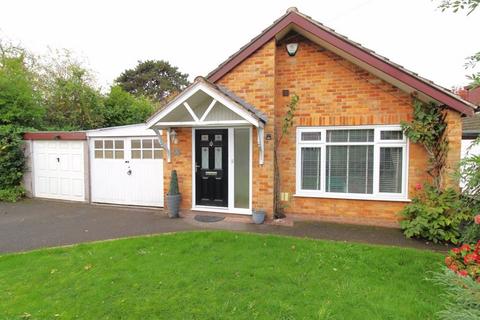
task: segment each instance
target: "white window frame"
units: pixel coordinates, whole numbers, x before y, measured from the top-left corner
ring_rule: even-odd
[[[304,197],[332,198],[341,199],[377,200],[396,201],[409,201],[408,196],[408,175],[409,143],[408,139],[403,134],[403,139],[399,140],[380,140],[380,131],[401,131],[401,125],[368,125],[366,126],[345,126],[311,127],[297,127],[296,134],[296,192],[295,196]],[[368,194],[348,193],[326,192],[326,150],[328,145],[373,145],[374,149],[373,176],[373,194]],[[387,193],[379,191],[380,177],[380,147],[402,147],[402,193]],[[308,147],[317,147],[321,148],[321,155],[320,190],[310,190],[302,189],[302,176],[301,149]],[[361,130],[364,129],[374,129],[374,142],[356,142],[352,143],[348,142],[326,142],[326,135],[328,130]],[[321,132],[321,139],[317,141],[302,141],[301,136],[302,132]]]
[[[108,138],[96,139],[92,140],[94,141],[93,146],[93,153],[94,159],[101,160],[113,161],[124,160],[126,156],[126,149],[125,142],[123,139],[119,139],[114,137]],[[116,141],[122,141],[123,143],[123,147],[117,149],[115,145]],[[105,148],[105,141],[112,141],[112,148]],[[112,158],[106,158],[105,156],[105,152],[107,151],[112,151]],[[123,153],[123,157],[119,158],[116,157],[116,151],[122,151]],[[96,148],[95,143],[97,141],[101,141],[102,143],[102,147],[100,148]],[[94,153],[98,151],[102,151],[102,157],[96,157]]]

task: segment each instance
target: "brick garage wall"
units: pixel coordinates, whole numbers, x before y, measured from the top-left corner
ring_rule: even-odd
[[[287,110],[286,106],[292,97],[282,97],[282,90],[288,89],[291,94],[296,93],[300,98],[294,126],[283,140],[279,152],[281,160],[281,192],[289,192],[290,198],[285,212],[356,222],[360,220],[393,222],[398,220],[397,214],[404,206],[406,202],[310,198],[292,196],[295,192],[296,145],[295,147],[296,127],[305,126],[399,124],[403,120],[411,120],[413,111],[410,96],[393,86],[331,52],[326,50],[304,38],[299,38],[299,48],[295,57],[289,57],[283,44],[278,44],[276,56],[276,121],[278,126],[282,126],[282,119]],[[428,179],[425,169],[427,164],[426,154],[421,146],[411,144],[409,151],[409,196],[413,196],[415,185]]]
[[[177,170],[179,188],[182,198],[180,208],[183,210],[190,210],[192,206],[192,128],[175,128],[176,133],[177,131],[178,144],[171,144],[171,163],[167,162],[166,152],[164,152],[164,195],[168,193],[170,183],[171,173],[172,170]],[[166,133],[163,133],[163,140],[166,141]],[[165,201],[165,207],[167,207],[167,201]]]
[[[240,97],[247,101],[266,114],[268,118],[268,122],[265,128],[265,134],[274,134],[275,79],[275,54],[276,48],[274,39],[259,49],[247,59],[223,77],[216,82],[226,87]],[[252,133],[253,153],[253,170],[252,174],[253,178],[253,196],[252,203],[254,209],[265,209],[268,216],[272,217],[273,207],[273,189],[274,185],[273,154],[273,140],[269,141],[265,141],[265,146],[264,165],[260,166],[258,161],[259,153],[257,141],[257,131],[254,129]]]

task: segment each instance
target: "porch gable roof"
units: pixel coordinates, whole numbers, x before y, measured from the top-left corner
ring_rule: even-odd
[[[242,125],[253,125],[257,127],[263,127],[267,120],[266,115],[224,87],[214,84],[202,77],[197,77],[194,82],[170,102],[150,117],[146,122],[148,128],[187,127],[193,127],[223,125],[235,124]],[[189,100],[201,101],[190,107]]]

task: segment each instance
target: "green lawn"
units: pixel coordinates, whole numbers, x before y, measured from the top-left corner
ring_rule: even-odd
[[[283,237],[224,232],[191,232],[78,245],[73,247],[42,250],[27,253],[0,256],[0,319],[217,319],[221,318],[254,319],[432,319],[441,306],[439,289],[426,280],[429,271],[438,270],[443,256],[427,251]]]

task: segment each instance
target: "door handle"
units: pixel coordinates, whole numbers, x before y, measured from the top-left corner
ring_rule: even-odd
[[[60,161],[60,158],[59,157],[55,158],[57,159],[57,163],[61,162]]]
[[[127,175],[131,175],[132,174],[132,170],[130,168],[127,172]]]

